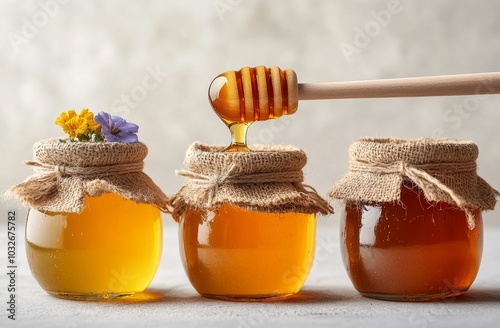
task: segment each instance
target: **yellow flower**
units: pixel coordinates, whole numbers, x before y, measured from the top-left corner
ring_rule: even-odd
[[[64,132],[69,134],[70,138],[76,138],[81,135],[86,133],[87,131],[87,122],[85,119],[78,116],[76,116],[66,121],[62,126]]]
[[[94,115],[91,111],[90,113],[87,108],[83,108],[79,115],[79,116],[84,118],[87,120],[88,126],[87,124],[88,130],[95,131],[99,129],[100,127],[100,125],[95,122],[94,119]]]
[[[60,116],[56,119],[55,124],[60,125],[58,126],[64,127],[64,124],[69,120],[77,116],[76,112],[73,110],[69,110],[68,112],[64,112],[60,114]]]
[[[86,141],[90,139],[93,132],[97,135],[100,135],[100,125],[95,122],[93,113],[86,108],[84,108],[78,115],[74,110],[70,110],[66,112],[61,113],[59,117],[56,119],[55,123],[63,128],[63,131],[69,135],[71,139],[77,138],[81,141]]]

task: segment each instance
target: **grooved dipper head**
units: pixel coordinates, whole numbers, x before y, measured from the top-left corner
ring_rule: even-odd
[[[292,114],[296,112],[298,105],[298,86],[296,74],[293,70],[289,69],[282,70],[275,66],[268,68],[261,66],[254,67],[256,68],[245,67],[238,71],[229,71],[221,74],[214,79],[210,85],[208,95],[214,110],[221,119],[228,124],[238,122],[248,122],[261,121],[280,117],[284,115]]]

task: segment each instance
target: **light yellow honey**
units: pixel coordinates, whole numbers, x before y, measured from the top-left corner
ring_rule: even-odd
[[[162,227],[160,211],[152,205],[135,203],[115,194],[105,194],[99,197],[86,197],[84,210],[80,213],[44,213],[30,209],[26,226],[26,243],[28,260],[32,273],[43,289],[55,296],[73,298],[105,298],[131,295],[144,290],[152,280],[159,264],[162,246]]]
[[[251,150],[248,148],[246,139],[248,127],[249,127],[251,123],[227,122],[226,122],[231,134],[231,143],[229,147],[224,150],[230,152],[237,152],[235,151],[247,152]]]

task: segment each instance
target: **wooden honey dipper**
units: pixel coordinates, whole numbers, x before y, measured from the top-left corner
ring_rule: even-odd
[[[299,100],[328,99],[401,97],[444,96],[479,94],[500,94],[500,72],[437,76],[360,81],[315,83],[298,83],[296,73],[290,69],[282,70],[275,66],[268,68],[260,65],[254,68],[245,67],[238,71],[229,71],[221,74],[212,81],[209,88],[209,98],[216,113],[229,126],[234,123],[248,123],[281,117],[283,115],[292,114],[296,112]]]

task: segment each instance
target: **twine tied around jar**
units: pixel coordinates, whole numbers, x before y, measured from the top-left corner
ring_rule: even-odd
[[[153,204],[163,211],[167,211],[168,198],[143,170],[143,161],[147,154],[147,147],[141,143],[128,144],[122,143],[94,142],[61,142],[55,138],[38,142],[34,146],[34,159],[24,163],[34,168],[34,174],[21,183],[9,189],[7,195],[17,196],[23,204],[37,210],[59,213],[78,213],[83,209],[85,196],[96,197],[106,193],[114,193],[138,203]]]
[[[194,183],[206,188],[206,191],[208,195],[207,206],[212,208],[213,204],[213,196],[217,193],[219,186],[226,184],[237,184],[260,183],[268,183],[285,181],[292,183],[301,183],[303,180],[303,176],[302,171],[280,172],[257,173],[242,175],[231,175],[234,165],[227,170],[227,172],[219,175],[207,175],[184,170],[176,170],[175,172],[177,175],[185,177],[189,179]]]
[[[190,209],[213,210],[226,203],[234,205],[247,210],[272,213],[289,212],[314,213],[328,214],[333,212],[331,207],[312,187],[302,184],[303,180],[302,169],[306,162],[306,154],[295,148],[283,146],[269,146],[255,145],[252,152],[224,152],[224,147],[218,146],[206,146],[195,142],[188,150],[185,162],[189,170],[177,170],[176,174],[187,178],[186,182],[171,200],[173,219],[178,220],[185,210]]]
[[[350,148],[349,171],[333,186],[328,195],[333,198],[353,202],[373,202],[377,203],[399,201],[403,179],[409,179],[423,191],[425,197],[428,201],[445,202],[452,204],[465,211],[470,229],[474,229],[473,210],[492,210],[496,203],[496,199],[500,194],[485,181],[477,175],[476,159],[478,155],[478,149],[476,145],[469,141],[449,139],[417,139],[413,140],[395,139],[371,139],[367,138],[354,142]]]
[[[57,165],[48,164],[36,161],[24,161],[25,165],[34,167],[35,172],[39,175],[46,175],[55,174],[59,176],[69,176],[69,175],[85,177],[104,177],[119,174],[142,172],[144,166],[144,162],[137,162],[121,164],[113,164],[102,166],[83,166]]]
[[[41,199],[50,197],[57,192],[60,178],[71,176],[76,176],[89,179],[98,179],[119,174],[133,173],[142,172],[143,166],[143,162],[119,164],[113,164],[102,166],[82,166],[56,165],[49,164],[36,161],[24,161],[25,165],[33,167],[35,172],[28,180],[21,184],[12,188],[11,191],[27,203],[35,203]]]

